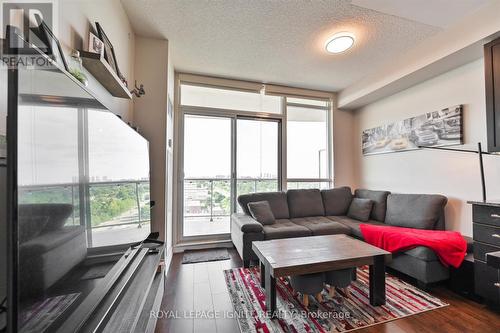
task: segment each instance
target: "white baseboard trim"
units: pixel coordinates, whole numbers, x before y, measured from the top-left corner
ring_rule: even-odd
[[[175,253],[181,253],[187,250],[197,250],[206,249],[219,248],[223,247],[230,248],[234,247],[232,241],[228,240],[220,240],[222,241],[200,242],[193,242],[176,244],[173,249],[174,254]]]

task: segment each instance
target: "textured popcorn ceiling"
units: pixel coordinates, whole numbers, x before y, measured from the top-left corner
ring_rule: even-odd
[[[439,32],[442,28],[352,5],[351,1],[341,0],[318,1],[222,0],[122,0],[137,35],[168,38],[175,70],[180,71],[261,81],[309,88],[338,91],[355,82],[392,58],[400,55],[426,38]],[[336,55],[327,54],[324,50],[324,43],[328,37],[339,31],[352,31],[357,37],[355,46],[345,53]],[[424,1],[428,6],[432,6],[432,1]],[[452,7],[455,0],[447,0]]]

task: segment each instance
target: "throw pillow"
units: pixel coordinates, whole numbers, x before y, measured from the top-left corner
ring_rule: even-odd
[[[275,217],[268,202],[269,201],[260,201],[256,202],[252,202],[248,203],[248,208],[250,213],[253,218],[263,225],[270,225],[275,223]]]
[[[347,216],[354,219],[365,222],[369,220],[373,205],[373,201],[369,199],[353,198],[348,211]]]

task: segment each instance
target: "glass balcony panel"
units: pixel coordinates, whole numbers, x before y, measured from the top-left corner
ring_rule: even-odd
[[[184,183],[184,228],[183,232],[184,236],[193,236],[222,234],[230,232],[231,192],[231,183],[229,179],[225,180],[213,179],[199,179],[195,180],[186,180]]]
[[[130,182],[109,183],[102,184],[94,183],[89,186],[89,191],[91,215],[92,245],[95,247],[136,242],[146,238],[150,232],[150,199],[147,191],[150,183]]]

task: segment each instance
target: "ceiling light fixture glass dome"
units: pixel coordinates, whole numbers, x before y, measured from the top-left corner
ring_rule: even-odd
[[[330,53],[340,53],[345,51],[349,49],[354,45],[355,39],[354,34],[347,32],[341,32],[334,35],[326,41],[325,47],[326,51]]]

